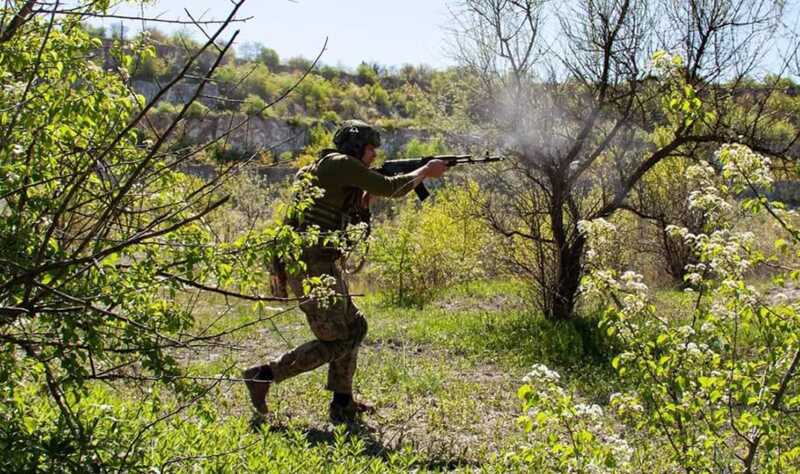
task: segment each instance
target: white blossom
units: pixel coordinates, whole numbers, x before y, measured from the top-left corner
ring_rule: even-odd
[[[335,300],[338,296],[335,289],[336,280],[333,276],[327,275],[321,275],[319,283],[311,285],[311,288],[308,294],[309,298],[314,300],[323,308],[332,305]]]
[[[593,419],[600,418],[603,414],[602,409],[599,405],[595,404],[586,404],[580,403],[573,406],[577,416],[583,417],[587,417]]]
[[[773,179],[771,175],[770,162],[768,158],[754,152],[745,146],[737,144],[725,144],[715,154],[716,158],[723,164],[723,177],[730,179],[735,186],[741,189],[746,189],[752,186],[768,189],[772,185]]]
[[[523,377],[523,381],[527,383],[532,382],[558,382],[560,379],[560,375],[543,364],[534,364],[530,372]]]
[[[692,342],[686,344],[686,350],[689,354],[693,355],[697,355],[701,354],[701,353],[696,343]]]
[[[620,279],[624,285],[625,289],[637,293],[646,293],[648,289],[647,285],[643,283],[643,277],[642,275],[632,271],[626,271],[621,275]]]
[[[684,280],[689,284],[695,286],[699,285],[702,281],[703,280],[702,275],[698,273],[692,272],[693,273],[688,273],[684,275]]]
[[[619,412],[626,411],[632,411],[638,413],[644,412],[644,408],[638,398],[638,397],[632,394],[624,394],[617,392],[611,395],[609,401],[610,405]]]

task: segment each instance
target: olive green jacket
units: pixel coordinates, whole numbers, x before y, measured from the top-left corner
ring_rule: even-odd
[[[324,190],[323,196],[316,199],[313,205],[304,212],[300,226],[317,225],[324,230],[343,230],[347,225],[353,210],[359,206],[363,191],[375,196],[388,197],[400,197],[412,190],[414,178],[408,175],[402,175],[390,177],[384,176],[368,168],[362,161],[347,155],[326,149],[316,162],[300,171],[301,173],[308,172],[314,177],[314,185]]]

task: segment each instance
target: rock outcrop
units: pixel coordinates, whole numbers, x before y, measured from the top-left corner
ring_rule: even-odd
[[[176,129],[174,138],[183,144],[200,144],[215,140],[233,153],[245,156],[250,154],[268,150],[275,158],[286,151],[296,155],[310,144],[311,132],[311,125],[273,118],[251,117],[239,114],[209,114],[208,116],[187,118]],[[430,139],[433,134],[427,130],[417,129],[394,129],[382,131],[382,148],[388,156],[396,156],[413,139],[424,141]],[[154,125],[161,130],[165,129],[172,117],[168,115],[160,115],[153,118]],[[337,124],[323,121],[323,126],[333,130]]]

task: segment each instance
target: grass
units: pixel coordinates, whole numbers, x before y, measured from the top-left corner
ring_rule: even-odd
[[[388,305],[379,293],[356,299],[369,321],[369,332],[360,351],[356,381],[357,395],[374,403],[379,411],[368,417],[358,431],[349,435],[347,443],[365,443],[362,452],[351,451],[359,466],[395,472],[405,462],[422,471],[461,469],[506,470],[504,456],[525,445],[525,435],[516,423],[520,405],[515,394],[531,364],[543,363],[559,371],[568,385],[592,403],[607,403],[608,395],[615,390],[615,377],[609,363],[614,351],[609,340],[601,335],[596,317],[567,322],[549,322],[530,311],[524,287],[512,281],[488,281],[450,288],[424,307],[400,308]],[[340,435],[326,419],[330,394],[323,389],[326,371],[321,368],[273,387],[269,397],[272,431],[243,435],[240,421],[248,417],[249,407],[240,383],[219,388],[212,409],[224,428],[242,439],[279,437],[286,449],[324,457]],[[277,317],[274,322],[255,325],[226,339],[235,347],[213,349],[189,362],[193,373],[214,374],[234,365],[241,367],[264,362],[313,337],[297,310]],[[258,318],[249,305],[241,305],[214,325],[217,330],[230,328]],[[198,321],[202,326],[218,319],[222,302],[209,301]],[[262,463],[273,464],[278,461],[263,456]],[[310,444],[291,441],[300,436]]]
[[[492,365],[507,375],[520,379],[533,363],[542,363],[560,370],[570,383],[593,399],[606,398],[613,388],[607,379],[614,376],[609,363],[615,354],[613,343],[598,327],[598,317],[590,315],[570,321],[555,322],[546,320],[531,310],[525,298],[525,288],[512,282],[486,282],[448,290],[432,303],[422,308],[397,308],[384,305],[379,295],[370,296],[363,303],[366,314],[381,316],[371,319],[369,339],[379,342],[434,347],[476,365]]]
[[[356,395],[373,402],[378,410],[349,431],[332,426],[326,417],[330,394],[324,390],[326,371],[322,368],[272,387],[268,400],[271,412],[268,423],[255,430],[250,424],[250,410],[243,384],[233,381],[216,384],[202,403],[182,410],[167,422],[151,427],[140,452],[144,466],[172,472],[405,472],[412,469],[421,472],[461,471],[504,472],[514,469],[508,458],[527,444],[525,432],[516,424],[521,408],[515,394],[532,363],[543,363],[559,371],[565,383],[584,400],[605,405],[618,383],[609,363],[614,354],[613,344],[597,326],[596,316],[562,323],[547,321],[530,311],[524,288],[515,282],[477,282],[442,292],[436,299],[422,308],[398,308],[387,305],[378,293],[356,300],[369,319],[369,332],[360,351]],[[224,344],[175,354],[194,375],[238,377],[239,369],[264,362],[312,338],[301,312],[293,310],[224,337]],[[118,421],[131,434],[180,404],[169,392],[155,397],[142,386],[125,393],[98,386],[84,403],[119,407],[114,413],[128,413]],[[201,304],[196,325],[212,334],[250,323],[269,313],[255,311],[251,305],[242,303],[226,309],[224,301],[211,298]],[[678,308],[686,305],[685,296],[665,292],[662,296]]]

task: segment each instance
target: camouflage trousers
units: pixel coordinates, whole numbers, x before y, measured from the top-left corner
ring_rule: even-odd
[[[288,277],[288,283],[297,297],[302,297],[303,293],[302,282],[304,277],[315,277],[325,274],[335,278],[334,290],[338,296],[334,299],[325,302],[309,299],[301,302],[300,306],[316,339],[302,344],[269,364],[276,383],[325,364],[329,364],[326,388],[331,391],[343,393],[352,393],[353,376],[356,369],[358,348],[367,331],[367,323],[365,317],[353,303],[341,270],[337,261],[337,255],[328,250],[320,249],[307,249],[304,253],[303,259],[307,266],[306,275]]]

